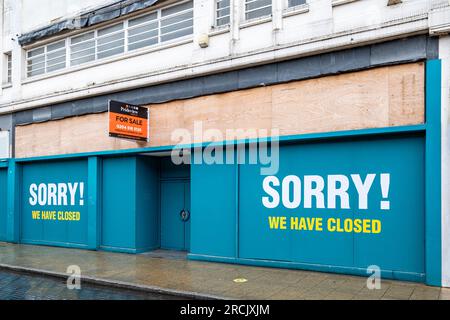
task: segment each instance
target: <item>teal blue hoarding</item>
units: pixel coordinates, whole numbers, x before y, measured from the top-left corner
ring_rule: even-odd
[[[159,158],[143,157],[113,157],[102,159],[102,199],[100,248],[105,250],[135,253],[149,251],[159,247],[159,231],[158,216],[160,203],[159,194]]]
[[[85,247],[88,241],[87,228],[88,224],[87,175],[87,160],[73,160],[71,161],[55,161],[24,164],[22,168],[21,226],[20,225],[21,242],[26,243]]]
[[[0,168],[0,241],[6,241],[7,239],[7,194],[8,196],[7,187],[7,180],[8,168]]]
[[[252,164],[243,164],[232,166],[193,165],[192,196],[193,216],[192,254],[197,255],[211,255],[251,261],[274,261],[319,270],[329,270],[362,273],[371,265],[379,266],[384,276],[393,278],[422,279],[425,272],[425,240],[424,137],[419,135],[380,138],[314,142],[283,145],[280,148],[278,173],[271,175],[261,175],[261,166]],[[222,172],[222,177],[213,176]]]

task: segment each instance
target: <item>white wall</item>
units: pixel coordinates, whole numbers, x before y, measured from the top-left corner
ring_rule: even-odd
[[[449,0],[409,0],[399,5],[388,7],[385,0],[359,0],[339,6],[332,6],[332,0],[308,0],[309,6],[296,14],[282,17],[283,9],[274,12],[273,20],[249,25],[242,22],[243,0],[234,0],[234,13],[237,18],[230,29],[223,32],[212,32],[211,27],[214,20],[214,0],[194,0],[194,35],[191,40],[178,45],[161,48],[145,49],[133,54],[117,56],[111,59],[87,64],[79,68],[68,68],[62,71],[32,79],[25,79],[24,51],[13,42],[16,70],[13,88],[2,89],[0,97],[0,114],[24,108],[28,108],[115,91],[154,84],[167,81],[240,67],[317,53],[329,50],[413,34],[419,32],[428,33],[428,13],[432,7],[449,5]],[[13,20],[17,29],[29,30],[65,15],[69,15],[85,6],[95,6],[110,0],[38,0],[23,0],[22,10],[17,0],[5,0],[13,3]],[[200,34],[210,34],[210,46],[202,50],[196,43]]]
[[[22,0],[22,32],[28,32],[62,18],[74,15],[85,8],[95,7],[112,2],[112,0]],[[21,0],[12,0],[16,2]]]

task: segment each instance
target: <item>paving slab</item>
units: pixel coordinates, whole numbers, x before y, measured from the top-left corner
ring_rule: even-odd
[[[366,278],[353,276],[297,270],[257,267],[186,260],[186,255],[174,253],[166,255],[160,251],[154,254],[144,254],[136,255],[95,251],[4,243],[0,243],[0,267],[18,271],[45,274],[60,277],[67,277],[67,268],[72,265],[80,266],[83,281],[137,290],[171,294],[198,299],[251,299],[298,300],[323,299],[344,300],[435,299],[450,300],[450,289],[433,287],[429,287],[423,284],[390,280],[382,280],[381,289],[369,290],[366,285]]]

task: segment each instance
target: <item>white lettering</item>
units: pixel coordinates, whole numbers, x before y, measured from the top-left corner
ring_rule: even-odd
[[[73,183],[42,183],[38,184],[34,183],[29,186],[29,204],[32,206],[67,206],[84,205],[84,182],[77,182]]]
[[[349,186],[349,179],[344,175],[329,175],[328,178],[328,201],[327,199],[328,204],[328,208],[332,209],[336,209],[336,198],[339,197],[340,199],[340,209],[350,209],[349,200],[348,190]],[[336,184],[339,183],[339,186]]]
[[[280,201],[279,193],[270,185],[277,186],[281,185],[280,184],[279,180],[277,177],[273,176],[268,176],[264,179],[263,184],[263,188],[266,193],[273,199],[271,200],[270,201],[269,197],[263,197],[262,200],[263,205],[267,208],[271,209],[275,208],[279,205]]]
[[[316,208],[325,208],[325,203],[323,191],[325,184],[324,180],[321,176],[313,175],[304,177],[304,206],[306,208],[312,208],[312,197],[315,197],[316,201]],[[313,183],[315,184],[315,188],[313,188]]]
[[[30,195],[29,200],[29,202],[31,206],[35,206],[37,203],[37,193],[36,195],[37,189],[37,185],[35,184],[31,184],[29,190]]]
[[[292,209],[299,208],[301,201],[301,181],[299,177],[294,175],[291,175],[284,178],[282,184],[282,199],[283,205],[287,208]],[[292,202],[290,198],[291,194],[291,184],[292,186],[292,193],[293,197]]]
[[[364,182],[365,183],[363,183],[359,174],[352,174],[351,177],[356,188],[359,196],[359,206],[358,204],[359,209],[368,209],[368,194],[375,179],[376,175],[377,174],[368,174]]]

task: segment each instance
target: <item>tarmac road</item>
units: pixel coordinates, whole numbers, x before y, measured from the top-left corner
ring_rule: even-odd
[[[0,300],[167,300],[182,299],[179,297],[153,293],[140,292],[81,283],[81,290],[69,290],[66,285],[66,281],[62,279],[34,275],[0,270]]]

